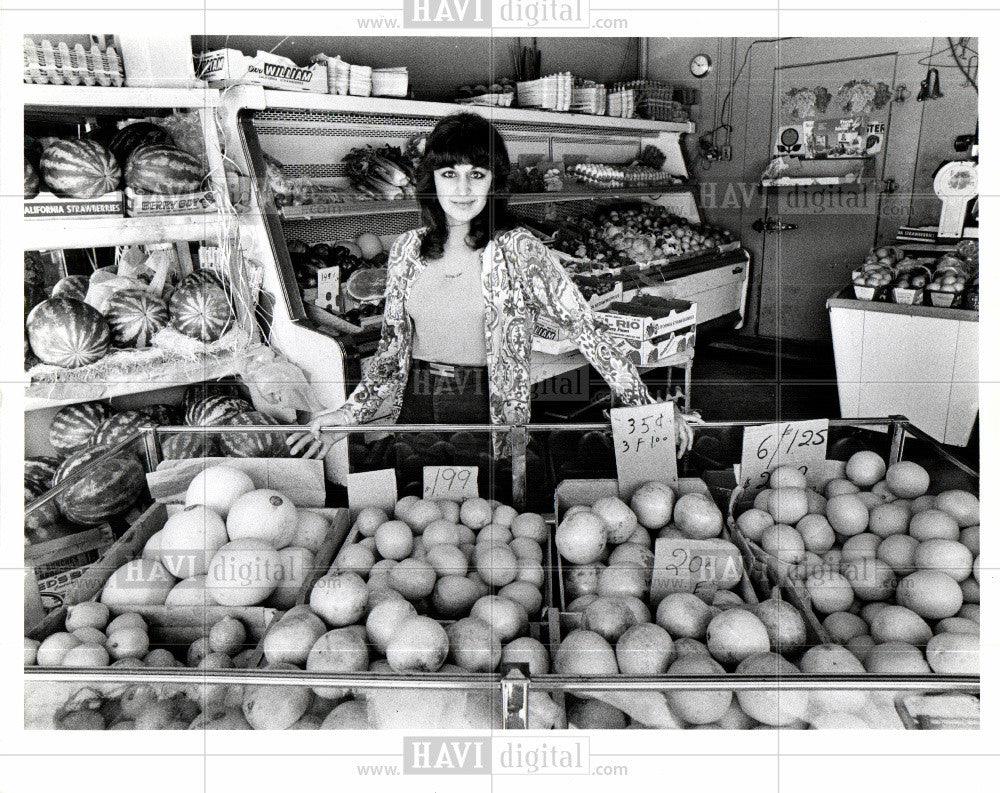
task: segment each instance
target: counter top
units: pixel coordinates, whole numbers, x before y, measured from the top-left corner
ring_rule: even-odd
[[[827,300],[827,308],[838,308],[896,314],[917,317],[972,322],[979,322],[979,312],[972,310],[931,306],[898,304],[889,302],[859,300],[853,297],[852,288],[846,287],[836,293]]]

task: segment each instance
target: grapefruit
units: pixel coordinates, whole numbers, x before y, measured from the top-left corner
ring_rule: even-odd
[[[556,674],[575,675],[614,675],[619,673],[615,652],[609,643],[596,632],[584,629],[577,629],[572,631],[565,637],[557,648],[553,662],[553,669]]]
[[[541,674],[547,674],[549,669],[549,655],[545,646],[536,639],[529,637],[519,637],[508,643],[502,648],[501,657],[501,663],[527,663],[529,670],[529,674],[533,676]]]
[[[832,548],[836,538],[832,527],[826,517],[820,514],[810,513],[801,518],[795,526],[804,543],[804,548],[812,553],[821,554],[826,552]]]
[[[444,514],[441,507],[436,501],[432,500],[421,499],[412,505],[407,514],[406,521],[413,531],[413,533],[418,535],[422,534],[426,527],[430,525],[436,521],[444,519]]]
[[[413,549],[413,533],[409,525],[401,520],[386,521],[376,529],[374,536],[377,550],[384,559],[401,560],[409,556]]]
[[[722,533],[723,525],[723,515],[712,499],[708,496],[700,493],[689,493],[680,497],[674,506],[673,516],[674,522],[684,536],[693,539],[707,539],[718,536]]]
[[[940,510],[931,508],[920,512],[914,515],[909,524],[909,535],[921,542],[932,539],[960,540],[960,528],[954,517]]]
[[[305,666],[306,670],[315,672],[348,673],[367,671],[369,662],[369,652],[365,641],[364,634],[350,628],[338,628],[324,634],[318,638],[308,653]],[[341,699],[350,693],[350,689],[333,687],[314,687],[313,690],[316,695],[325,699]]]
[[[869,519],[869,511],[867,507],[857,494],[847,493],[828,498],[827,506],[827,517],[834,531],[843,536],[851,536],[864,532],[868,525]]]
[[[772,471],[769,481],[770,487],[774,489],[788,488],[805,489],[807,484],[805,476],[796,468],[792,466],[780,466]]]
[[[597,633],[609,642],[614,643],[631,627],[639,623],[637,618],[625,603],[620,598],[599,596],[585,608],[581,622],[581,627]]]
[[[481,544],[476,546],[475,557],[476,569],[487,585],[502,587],[514,581],[518,572],[518,562],[516,557],[510,549],[504,545]]]
[[[656,530],[665,527],[671,520],[676,497],[674,491],[667,483],[652,481],[641,485],[634,491],[630,500],[630,506],[639,524],[647,529]]]
[[[472,498],[463,502],[460,508],[460,520],[466,526],[474,530],[479,530],[492,522],[493,508],[489,501],[481,498]]]
[[[763,510],[752,508],[742,513],[736,520],[736,526],[747,538],[756,543],[760,543],[764,530],[775,523],[774,519],[769,512]]]
[[[874,674],[894,675],[927,674],[931,671],[920,649],[910,644],[899,642],[888,642],[874,645],[867,653],[864,663],[868,672]]]
[[[387,522],[389,518],[385,511],[377,507],[364,507],[359,512],[355,520],[354,526],[359,530],[360,534],[366,537],[373,536],[377,528],[383,523]]]
[[[463,552],[453,545],[442,545],[431,546],[427,552],[426,560],[433,568],[437,576],[454,575],[464,577],[468,571],[468,561]]]
[[[449,646],[451,659],[461,668],[474,673],[491,673],[501,661],[501,647],[499,639],[493,633],[489,624],[475,617],[466,617],[451,624],[446,630]]]
[[[764,724],[777,727],[790,725],[804,718],[808,708],[809,694],[804,691],[767,689],[738,691],[736,696],[741,707],[748,716]],[[736,674],[763,675],[776,678],[798,675],[800,670],[781,656],[771,652],[761,652],[745,658],[736,668]]]
[[[907,534],[897,534],[886,538],[880,543],[876,553],[876,558],[885,561],[899,575],[906,575],[916,570],[915,559],[916,550],[920,542]]]
[[[525,537],[516,537],[507,545],[515,555],[519,562],[526,561],[541,563],[544,557],[544,553],[539,543],[532,539]]]
[[[615,650],[617,662],[621,673],[628,675],[657,675],[665,673],[675,658],[672,639],[665,629],[652,623],[645,623],[632,626],[618,639]]]
[[[761,546],[764,551],[787,564],[797,564],[803,560],[805,551],[805,545],[802,537],[794,527],[779,523],[765,529],[761,541]]]
[[[873,618],[870,627],[870,634],[877,645],[889,642],[901,642],[917,646],[924,646],[933,635],[930,627],[923,618],[911,610],[902,606],[894,605],[888,605]]]
[[[627,504],[616,497],[607,497],[596,500],[590,510],[604,520],[607,530],[608,543],[617,544],[625,542],[638,526],[637,517]]]
[[[407,600],[415,601],[428,596],[433,592],[437,576],[434,567],[424,559],[407,558],[402,560],[389,571],[389,586],[404,596]]]
[[[443,575],[436,581],[432,595],[432,604],[436,612],[446,618],[453,618],[466,615],[481,595],[481,589],[475,582],[466,577],[457,575]]]
[[[906,502],[896,501],[889,503],[882,503],[871,509],[869,517],[869,531],[883,538],[893,535],[906,534],[910,519],[910,511]]]
[[[528,626],[528,615],[523,605],[517,602],[504,597],[488,595],[479,598],[470,609],[470,616],[477,617],[490,625],[492,630],[501,642],[505,643],[527,632]]]
[[[578,512],[564,519],[556,529],[555,542],[558,551],[566,560],[575,564],[589,564],[599,560],[607,542],[607,527],[602,518],[588,510]]]
[[[963,528],[979,524],[979,511],[980,507],[979,500],[974,494],[960,490],[949,490],[941,493],[934,499],[934,507],[952,516],[957,522],[959,526]]]
[[[391,637],[386,650],[387,661],[394,671],[399,672],[419,671],[430,672],[437,671],[444,663],[449,651],[449,638],[444,628],[434,619],[423,616],[415,616],[403,620]]]
[[[676,639],[684,637],[703,640],[707,628],[714,614],[710,606],[692,593],[676,592],[667,595],[657,606],[655,622],[668,631],[672,638]]]
[[[498,593],[499,597],[509,599],[519,603],[524,607],[529,616],[536,615],[540,612],[543,601],[542,595],[538,587],[523,581],[514,581],[501,588]]]
[[[897,587],[896,594],[897,603],[910,609],[926,619],[935,620],[956,616],[963,603],[962,589],[956,580],[942,571],[918,570],[902,579]]]
[[[185,506],[200,504],[212,510],[225,521],[233,504],[239,497],[255,489],[253,481],[246,472],[231,466],[217,465],[208,467],[196,475],[189,485],[185,495]]]
[[[330,524],[328,520],[320,513],[301,508],[298,513],[298,523],[291,545],[307,549],[316,554],[326,539]]]
[[[935,538],[920,542],[916,549],[914,559],[916,567],[921,570],[938,570],[947,574],[960,583],[972,574],[974,558],[971,551],[960,542],[946,539]]]
[[[806,579],[805,584],[815,610],[823,614],[828,614],[849,609],[854,601],[854,592],[849,580],[839,573],[831,571],[826,571],[819,574],[811,575]]]
[[[910,461],[900,461],[889,466],[886,472],[885,479],[887,485],[892,494],[900,498],[914,499],[926,494],[930,484],[930,477],[927,471],[919,465]]]
[[[369,595],[369,590],[363,579],[354,572],[331,572],[321,578],[314,584],[309,597],[309,604],[313,611],[331,627],[347,626],[358,622],[365,613]]]
[[[248,539],[257,539],[266,542],[276,550],[291,544],[295,536],[298,522],[298,510],[289,498],[276,490],[268,489],[261,489],[246,493],[238,497],[231,506],[226,523],[227,532],[231,540]]]
[[[727,610],[713,617],[706,629],[706,644],[711,655],[719,662],[725,664],[737,664],[746,658],[757,653],[766,652],[770,649],[770,639],[767,629],[762,621],[749,611],[737,608]]]
[[[847,462],[845,472],[847,479],[860,488],[870,488],[883,478],[886,472],[886,464],[879,454],[871,451],[860,451],[851,456]]]
[[[510,529],[513,537],[518,538],[524,537],[533,540],[538,543],[542,543],[546,541],[548,537],[548,527],[542,516],[536,513],[522,513],[514,518],[510,524]]]
[[[928,664],[935,673],[946,674],[980,675],[980,644],[979,637],[970,633],[945,633],[937,634],[929,640],[926,647],[926,656]]]
[[[688,724],[699,725],[712,723],[723,717],[729,709],[733,698],[733,692],[725,690],[700,691],[677,689],[669,689],[664,692],[669,708],[681,719]],[[725,669],[707,653],[691,653],[679,656],[670,666],[666,673],[669,676],[716,675],[725,675]]]

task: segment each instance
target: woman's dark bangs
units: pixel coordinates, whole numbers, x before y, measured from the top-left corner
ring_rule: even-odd
[[[426,152],[426,162],[430,171],[462,164],[466,164],[493,171],[495,170],[495,153],[492,149],[488,130],[472,130],[463,125],[450,130],[448,134],[441,136],[433,141],[432,148]]]

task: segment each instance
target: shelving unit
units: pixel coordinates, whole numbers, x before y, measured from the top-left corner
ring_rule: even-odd
[[[145,116],[180,109],[199,111],[214,193],[228,196],[214,113],[222,94],[210,88],[144,88],[22,84],[20,90],[25,118],[75,122],[101,116]],[[24,250],[47,250],[214,241],[225,232],[221,213],[211,212],[202,214],[138,217],[56,218],[23,218],[19,235]],[[26,411],[42,410],[86,400],[103,399],[147,392],[235,374],[242,359],[240,354],[216,353],[173,363],[166,377],[131,376],[120,381],[92,382],[37,382],[26,386],[24,407]]]

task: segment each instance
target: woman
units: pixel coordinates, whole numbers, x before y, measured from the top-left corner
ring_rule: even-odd
[[[393,398],[393,416],[398,423],[527,425],[530,413],[530,358],[533,321],[542,314],[568,332],[623,405],[654,403],[634,366],[603,331],[586,301],[551,252],[507,212],[506,194],[510,163],[505,144],[495,127],[482,116],[463,112],[442,119],[427,138],[425,154],[418,168],[416,189],[424,226],[401,235],[391,247],[381,340],[374,358],[362,381],[341,407],[317,415],[311,425],[312,435],[319,440],[322,426],[356,425],[372,418],[386,399]],[[681,455],[691,444],[692,430],[677,412],[678,448]]]

